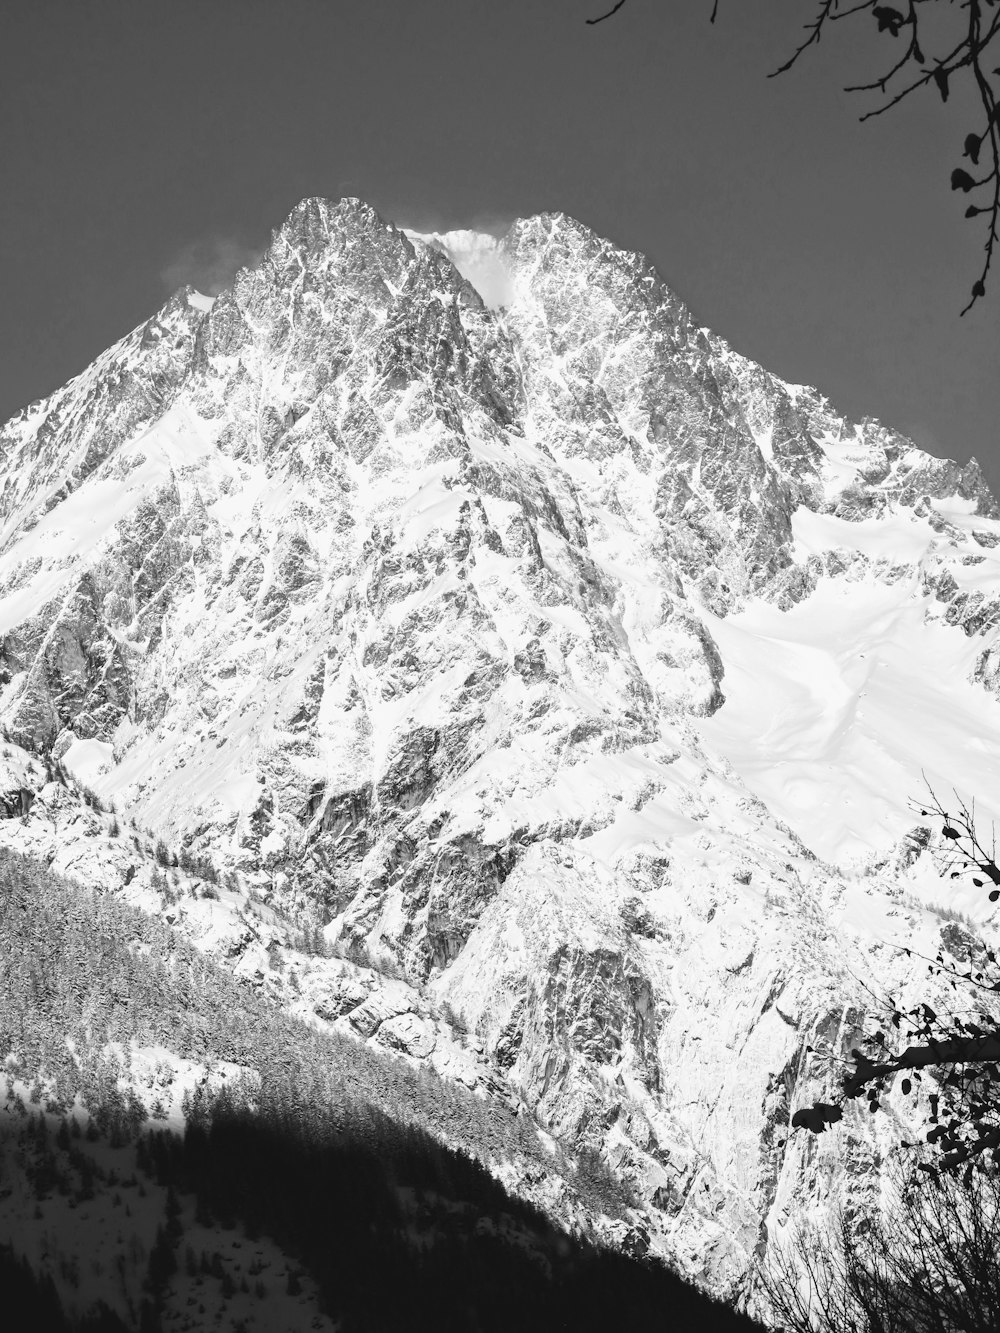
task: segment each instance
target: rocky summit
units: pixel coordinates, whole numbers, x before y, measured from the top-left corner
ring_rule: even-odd
[[[649,263],[555,212],[517,221],[503,237],[402,232],[359,200],[306,199],[275,233],[263,257],[213,300],[187,288],[52,397],[33,404],[0,430],[0,719],[8,735],[1,843],[157,913],[294,1012],[459,1082],[533,1120],[568,1155],[599,1155],[634,1199],[631,1224],[606,1233],[670,1259],[717,1294],[747,1295],[755,1267],[788,1231],[838,1201],[870,1202],[911,1114],[889,1097],[876,1117],[855,1108],[822,1140],[788,1128],[792,1111],[828,1093],[877,993],[917,994],[923,969],[899,948],[968,950],[968,920],[990,936],[989,904],[944,886],[935,863],[936,830],[910,807],[926,788],[995,802],[1000,743],[1000,510],[977,467],[934,459],[876,420],[848,421],[816,389],[786,384],[700,325]],[[112,808],[189,867],[210,866],[223,887],[213,895],[166,893],[138,844],[108,832]],[[51,776],[55,764],[92,800],[88,807]]]

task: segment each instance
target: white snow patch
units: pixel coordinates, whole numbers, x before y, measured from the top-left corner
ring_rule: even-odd
[[[114,763],[114,749],[112,744],[94,739],[82,739],[74,742],[66,751],[62,757],[62,762],[75,778],[89,786],[102,774],[110,769]]]
[[[908,584],[882,585],[833,580],[821,583],[812,597],[785,612],[759,601],[725,620],[702,613],[727,665],[723,685],[727,703],[713,716],[695,724],[706,743],[726,757],[751,789],[818,854],[835,865],[894,845],[905,829],[920,821],[909,805],[924,792],[922,772],[946,800],[954,790],[975,798],[985,828],[1000,815],[996,778],[1000,768],[1000,704],[979,686],[966,682],[982,645],[956,628],[926,621],[927,600]]]
[[[926,521],[915,519],[909,510],[879,518],[851,521],[828,514],[821,514],[800,506],[792,516],[792,533],[803,559],[810,554],[844,548],[859,551],[875,559],[887,558],[896,563],[917,563],[926,554],[937,535]]]
[[[939,516],[952,526],[964,531],[1000,534],[1000,520],[980,516],[975,513],[975,501],[956,495],[946,499],[932,500],[932,507]]]
[[[461,229],[440,233],[436,232],[424,233],[403,229],[410,241],[419,241],[444,254],[461,274],[479,293],[487,307],[495,309],[511,304],[512,278],[504,260],[499,239],[487,233]]]
[[[773,461],[773,425],[763,430],[758,433],[754,433],[754,440],[762,456],[768,461]]]

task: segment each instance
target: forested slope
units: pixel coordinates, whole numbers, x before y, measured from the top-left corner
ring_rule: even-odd
[[[512,1197],[485,1166],[519,1158],[522,1173],[561,1172],[586,1204],[624,1213],[627,1203],[597,1168],[584,1172],[549,1154],[527,1116],[486,1114],[480,1098],[345,1038],[319,1033],[282,1013],[158,922],[109,895],[96,895],[4,851],[0,855],[0,1091],[0,1260],[6,1285],[35,1306],[35,1330],[89,1329],[304,1328],[476,1330],[632,1327],[752,1327],[664,1270],[560,1230],[527,1201]],[[428,1133],[431,1125],[445,1130],[450,1147]]]

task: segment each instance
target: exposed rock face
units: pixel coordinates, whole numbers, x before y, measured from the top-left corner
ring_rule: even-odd
[[[904,605],[919,631],[948,646],[954,680],[982,706],[984,761],[997,761],[1000,511],[976,468],[933,459],[876,422],[848,423],[814,390],[785,385],[697,324],[649,265],[556,213],[519,221],[489,255],[502,269],[506,306],[491,310],[448,258],[446,238],[409,238],[358,201],[305,200],[275,234],[268,252],[207,310],[186,291],[48,401],[34,404],[0,432],[0,717],[19,744],[54,755],[171,844],[250,875],[272,907],[324,928],[345,959],[315,964],[290,1002],[395,1050],[520,1098],[567,1147],[599,1149],[648,1210],[652,1240],[719,1291],[737,1292],[785,1217],[834,1190],[864,1188],[876,1131],[848,1117],[853,1157],[785,1134],[791,1108],[830,1086],[804,1049],[824,1034],[838,1050],[853,1038],[863,1006],[855,975],[907,984],[905,967],[855,925],[858,896],[883,933],[936,930],[934,919],[901,899],[900,876],[918,889],[928,865],[906,809],[921,763],[889,798],[864,871],[821,863],[788,778],[786,805],[755,780],[780,719],[760,738],[760,763],[725,730],[743,679],[722,631],[752,606],[805,615],[821,588],[874,590],[885,599],[881,644]],[[454,1060],[434,1013],[439,1005],[468,1027],[476,1058]],[[265,945],[227,933],[217,946],[238,961]],[[865,691],[845,669],[844,735]],[[957,744],[941,772],[961,784],[962,745]]]

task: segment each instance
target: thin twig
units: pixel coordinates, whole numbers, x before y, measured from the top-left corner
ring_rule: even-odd
[[[795,63],[808,47],[820,40],[823,26],[837,5],[837,0],[822,0],[820,11],[814,23],[803,25],[810,35],[796,49],[790,59],[769,74],[768,78],[773,78],[789,70]],[[865,7],[874,0],[866,0]]]
[[[904,52],[878,79],[859,85],[849,85],[844,91],[881,93],[886,100],[861,117],[862,122],[884,114],[918,89],[934,84],[944,100],[948,97],[950,77],[965,69],[971,70],[986,122],[981,134],[966,137],[966,156],[970,140],[980,146],[988,140],[992,169],[975,181],[962,171],[953,187],[968,191],[992,185],[991,199],[985,205],[967,208],[966,217],[989,214],[983,266],[966,306],[960,312],[963,316],[985,292],[985,285],[1000,238],[1000,130],[997,95],[983,65],[983,55],[1000,31],[1000,11],[995,0],[964,0],[957,8],[967,10],[967,21],[961,39],[948,52],[927,62],[920,44],[917,5],[931,0],[907,0],[905,13],[879,5],[878,0],[860,0],[841,9],[841,0],[822,0],[812,22],[805,24],[807,35],[788,60],[768,77],[773,77],[790,69],[808,48],[820,42],[825,25],[867,10],[878,22],[880,31],[888,30],[896,38],[905,25],[911,30]],[[896,92],[889,87],[903,71],[915,68],[920,72]],[[984,4],[989,7],[990,17],[984,28]]]
[[[594,25],[608,19],[620,10],[626,2],[626,0],[618,0],[611,9],[596,18],[584,20],[589,25]]]

